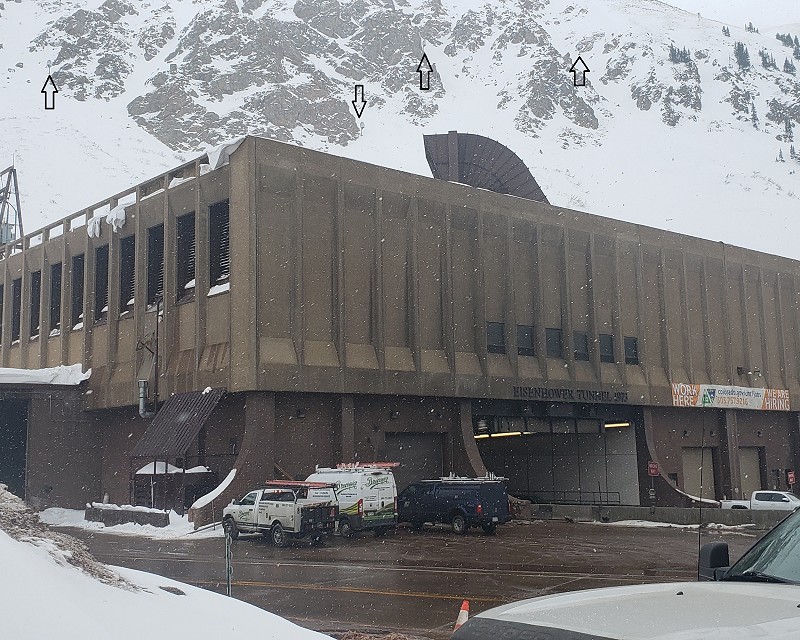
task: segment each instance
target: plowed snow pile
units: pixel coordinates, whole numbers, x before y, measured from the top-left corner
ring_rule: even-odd
[[[137,640],[154,633],[162,637],[182,637],[201,638],[247,636],[267,640],[329,640],[327,636],[307,630],[249,604],[151,574],[122,568],[110,568],[95,560],[82,543],[67,535],[49,530],[19,499],[0,486],[0,637],[18,640],[35,640],[51,637],[61,640],[82,640],[112,636],[116,640]]]

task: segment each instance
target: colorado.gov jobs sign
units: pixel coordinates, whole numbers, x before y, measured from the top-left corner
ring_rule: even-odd
[[[671,383],[673,406],[688,407],[703,407],[753,410],[770,411],[791,411],[789,391],[784,389],[772,389],[700,384]]]

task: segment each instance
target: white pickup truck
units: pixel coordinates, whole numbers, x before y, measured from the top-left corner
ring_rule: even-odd
[[[278,547],[286,546],[289,538],[301,538],[309,536],[313,545],[320,545],[334,530],[338,515],[334,484],[318,482],[271,481],[266,483],[264,488],[251,491],[239,500],[233,500],[223,511],[223,529],[234,541],[240,533],[260,533],[271,538],[274,545]]]
[[[720,503],[722,509],[741,509],[764,510],[776,510],[793,511],[800,506],[800,498],[789,492],[769,490],[754,491],[750,500],[722,500]]]

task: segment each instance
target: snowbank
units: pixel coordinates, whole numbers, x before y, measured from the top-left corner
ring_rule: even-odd
[[[74,567],[61,562],[51,553],[46,540],[37,537],[21,543],[0,530],[0,553],[3,569],[0,573],[0,601],[2,605],[2,637],[16,640],[37,640],[50,637],[66,640],[112,637],[116,640],[139,640],[146,635],[195,638],[251,637],[266,640],[329,640],[327,636],[305,629],[247,603],[151,574],[124,568],[112,568],[129,585],[127,589],[105,584]]]
[[[77,385],[91,376],[91,369],[82,373],[82,365],[76,363],[75,365],[38,369],[26,369],[0,368],[0,384],[42,384],[65,385]]]
[[[187,537],[192,539],[216,537],[223,537],[222,527],[195,530],[193,525],[186,516],[180,516],[173,511],[169,513],[169,525],[165,527],[159,527],[129,523],[111,526],[106,526],[100,522],[88,521],[84,519],[84,511],[58,508],[49,508],[39,514],[40,521],[51,526],[71,527],[119,535],[147,537],[154,539],[173,539]],[[104,505],[107,509],[110,505]]]
[[[233,468],[229,473],[227,477],[211,492],[199,498],[192,504],[191,509],[199,509],[209,504],[220,495],[228,487],[235,477],[237,469]]]

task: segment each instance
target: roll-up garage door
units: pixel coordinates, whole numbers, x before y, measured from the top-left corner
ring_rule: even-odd
[[[434,479],[443,476],[443,442],[444,436],[440,434],[418,433],[385,433],[386,451],[386,461],[402,463],[400,467],[394,470],[398,491],[400,491],[410,483],[425,479]]]
[[[716,499],[716,494],[714,476],[713,449],[708,447],[702,449],[698,447],[682,449],[683,467],[683,491],[691,496],[709,499]],[[702,497],[701,494],[701,477],[702,479]]]
[[[739,450],[742,498],[749,499],[753,492],[762,489],[761,475],[760,452],[758,447],[741,447]]]

